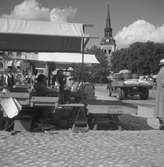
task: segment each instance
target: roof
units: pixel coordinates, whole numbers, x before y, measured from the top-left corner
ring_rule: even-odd
[[[14,19],[4,18],[0,18],[0,33],[7,33],[22,34],[41,35],[64,36],[68,36],[81,37],[82,32],[82,24],[74,23],[60,23],[44,21],[34,21],[30,20]]]
[[[66,63],[68,64],[71,63],[69,64],[76,63],[81,63],[82,61],[82,54],[80,53],[64,53],[54,52],[56,53],[42,52],[44,53],[32,54],[27,54],[27,52],[25,56],[23,56],[24,58],[25,59],[38,61],[49,62],[64,63],[62,64]],[[96,55],[90,54],[84,54],[84,63],[94,64],[98,64],[99,63],[95,56]]]
[[[35,21],[23,20],[4,18],[0,18],[0,50],[21,51],[25,51],[32,52],[36,51],[41,52],[79,52],[81,49],[81,39],[84,34],[83,33],[83,26],[82,24],[72,23],[60,23],[44,21]]]

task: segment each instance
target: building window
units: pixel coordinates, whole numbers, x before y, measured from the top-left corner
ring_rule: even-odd
[[[104,50],[105,55],[106,54],[106,50]]]
[[[111,50],[108,50],[109,55],[111,52]]]

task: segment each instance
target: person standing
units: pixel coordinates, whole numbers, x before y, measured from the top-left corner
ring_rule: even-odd
[[[51,80],[52,88],[56,87],[55,86],[56,80],[56,76],[57,72],[54,68],[54,70],[52,70],[52,76]]]
[[[160,125],[160,129],[163,129],[164,127],[164,59],[161,60],[159,66],[160,64],[161,68],[157,76],[157,87],[156,96],[155,111],[155,116],[159,119]]]
[[[6,80],[7,84],[7,87],[10,91],[11,87],[12,89],[15,84],[15,80],[14,75],[12,71],[12,67],[10,66],[9,65],[7,72]]]
[[[63,93],[66,82],[66,77],[63,73],[63,70],[58,70],[56,77],[56,79],[59,84],[59,89],[60,93]]]
[[[25,80],[24,76],[21,70],[20,66],[17,66],[17,71],[15,75],[15,79],[16,85],[23,85]]]
[[[59,101],[60,103],[64,103],[64,90],[66,82],[66,77],[63,73],[63,70],[58,70],[56,75],[56,79],[59,85]]]

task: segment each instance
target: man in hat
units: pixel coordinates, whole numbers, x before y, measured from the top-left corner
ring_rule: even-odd
[[[163,101],[164,97],[164,59],[161,60],[159,66],[160,64],[161,68],[157,76],[157,86],[156,99],[155,114],[155,115],[159,120],[160,124],[160,128],[163,129],[164,127],[164,99]]]
[[[47,83],[46,76],[43,74],[39,74],[37,79],[37,83],[34,84],[34,88],[31,93],[31,95],[40,96],[57,96],[57,92],[52,89],[51,89],[47,87]]]

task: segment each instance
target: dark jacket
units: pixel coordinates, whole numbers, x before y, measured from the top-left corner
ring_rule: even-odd
[[[34,89],[33,89],[31,94],[34,96],[57,96],[57,92],[52,89],[47,88],[45,84],[46,83],[39,82],[34,85]]]
[[[7,74],[7,84],[8,88],[12,88],[13,86],[14,84],[15,86],[15,82],[14,75],[10,73],[11,74]]]

